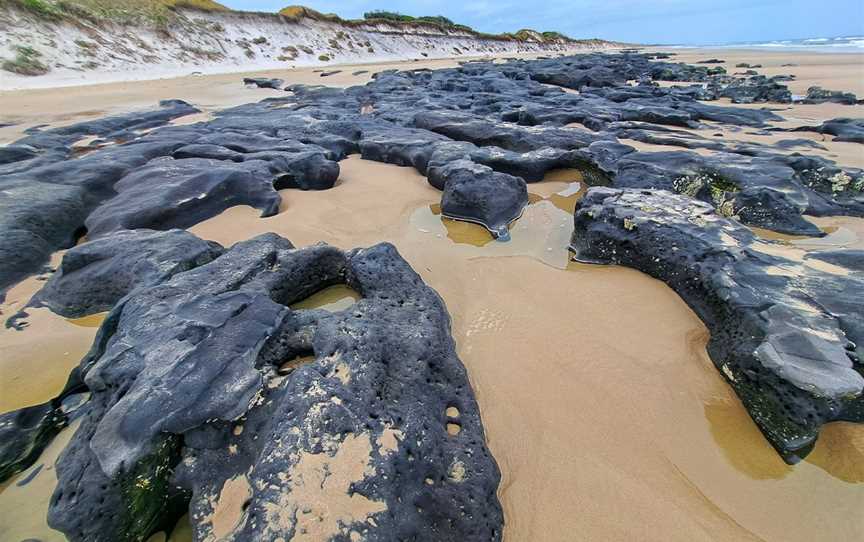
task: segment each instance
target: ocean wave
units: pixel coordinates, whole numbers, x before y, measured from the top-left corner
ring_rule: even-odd
[[[824,37],[799,39],[793,40],[776,40],[761,42],[745,42],[729,43],[721,45],[721,47],[730,48],[752,47],[759,48],[783,48],[834,51],[843,50],[864,50],[864,36],[844,36],[828,38]]]

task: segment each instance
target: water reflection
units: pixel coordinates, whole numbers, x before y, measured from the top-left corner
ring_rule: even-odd
[[[419,208],[411,215],[410,222],[415,230],[438,239],[447,239],[459,248],[471,251],[477,250],[477,256],[484,257],[515,256],[529,256],[551,266],[561,269],[567,268],[569,260],[568,247],[572,231],[573,211],[577,201],[583,196],[587,188],[581,180],[581,174],[576,170],[557,170],[549,174],[543,182],[530,185],[529,202],[520,218],[510,225],[510,241],[497,243],[485,228],[476,224],[455,220],[442,216],[440,204],[433,204]]]
[[[84,327],[99,327],[107,316],[108,312],[101,312],[77,318],[68,318],[67,321],[74,325]]]
[[[726,458],[737,470],[756,480],[782,479],[798,468],[804,468],[801,464],[794,466],[787,465],[765,439],[756,425],[737,401],[719,400],[705,404],[705,415],[709,423],[711,434]],[[813,450],[803,461],[821,469],[831,476],[850,484],[864,483],[864,426],[837,421],[824,426]]]
[[[355,291],[346,285],[342,284],[338,284],[323,289],[303,300],[292,305],[291,308],[295,310],[312,309],[320,309],[332,312],[338,312],[347,309],[362,297]]]
[[[793,467],[785,463],[765,439],[755,424],[737,401],[726,400],[705,403],[704,410],[713,438],[730,464],[739,471],[756,480],[782,479],[792,472]]]
[[[49,499],[57,484],[55,465],[56,460],[71,439],[81,421],[77,420],[57,435],[31,467],[7,480],[0,491],[0,510],[7,514],[14,514],[14,522],[0,521],[0,541],[38,540],[42,542],[61,542],[67,540],[63,534],[50,528],[47,523],[47,515]],[[4,519],[12,519],[7,515]]]

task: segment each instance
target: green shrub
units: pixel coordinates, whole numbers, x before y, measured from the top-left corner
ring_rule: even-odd
[[[401,22],[409,22],[415,20],[415,18],[411,16],[402,14],[396,12],[382,11],[373,11],[362,14],[365,20],[370,20],[380,19]]]
[[[27,10],[35,14],[46,18],[53,19],[59,18],[63,12],[53,3],[43,0],[18,0],[18,5]]]
[[[395,12],[383,11],[371,11],[363,14],[364,19],[368,21],[383,20],[399,23],[423,23],[435,25],[444,30],[460,30],[470,32],[475,32],[472,28],[468,26],[455,23],[448,18],[440,15],[436,16],[425,16],[415,17]]]
[[[43,55],[39,51],[27,46],[16,46],[16,58],[13,60],[5,60],[0,67],[6,71],[31,76],[42,75],[48,72],[49,68],[38,59]]]
[[[325,54],[321,54],[323,55],[319,55],[318,60],[324,62],[330,61],[331,60],[330,56],[329,56]]]
[[[440,25],[446,27],[451,27],[455,26],[455,23],[447,17],[442,16],[425,16],[417,17],[416,20]]]

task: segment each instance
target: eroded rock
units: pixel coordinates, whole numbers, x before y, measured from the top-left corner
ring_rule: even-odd
[[[154,286],[176,274],[210,262],[222,253],[222,247],[213,242],[204,241],[182,230],[158,231],[139,229],[118,231],[108,236],[76,246],[66,252],[57,270],[34,297],[28,306],[46,306],[56,313],[68,318],[76,318],[109,310],[123,297],[136,288]]]
[[[824,89],[818,86],[808,88],[806,97],[804,98],[803,103],[816,104],[829,102],[847,105],[854,105],[860,103],[855,94],[847,92]]]
[[[859,143],[864,144],[864,119],[842,118],[837,118],[826,121],[816,126],[806,126],[793,129],[793,131],[811,131],[835,136],[833,141],[839,141]]]
[[[767,439],[790,464],[809,454],[823,424],[837,420],[862,421],[864,319],[857,301],[864,292],[864,278],[859,267],[844,267],[841,260],[820,260],[801,251],[758,239],[746,228],[717,214],[710,205],[665,191],[593,188],[577,206],[571,247],[579,261],[624,265],[641,270],[667,283],[685,300],[712,332],[708,347],[712,361],[729,382]]]
[[[113,185],[117,195],[94,210],[85,221],[89,238],[97,238],[120,230],[185,228],[216,215],[231,206],[244,204],[260,209],[263,217],[277,213],[281,199],[273,184],[277,173],[272,170],[269,162],[258,160],[237,162],[199,158],[171,159],[164,158],[137,169]]]
[[[228,540],[348,538],[353,530],[367,539],[494,540],[501,538],[502,518],[496,495],[499,473],[485,443],[478,411],[465,371],[456,356],[445,306],[388,244],[346,252],[322,244],[300,250],[272,233],[238,244],[208,264],[177,274],[159,285],[135,289],[111,311],[79,371],[92,395],[79,428],[57,465],[58,484],[49,513],[49,523],[73,540],[127,540],[144,538],[183,511],[177,504],[191,497],[190,516],[197,537]],[[342,312],[291,310],[288,306],[327,286],[345,282],[363,298]]]
[[[243,78],[243,84],[249,86],[255,86],[259,88],[267,88],[271,89],[280,90],[285,82],[281,79],[275,78]]]

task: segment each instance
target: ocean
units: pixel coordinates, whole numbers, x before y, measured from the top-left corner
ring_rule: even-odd
[[[765,48],[788,49],[805,49],[809,51],[836,52],[864,52],[864,36],[821,37],[783,40],[738,42],[693,46],[695,45],[683,45],[680,47],[741,48]]]

